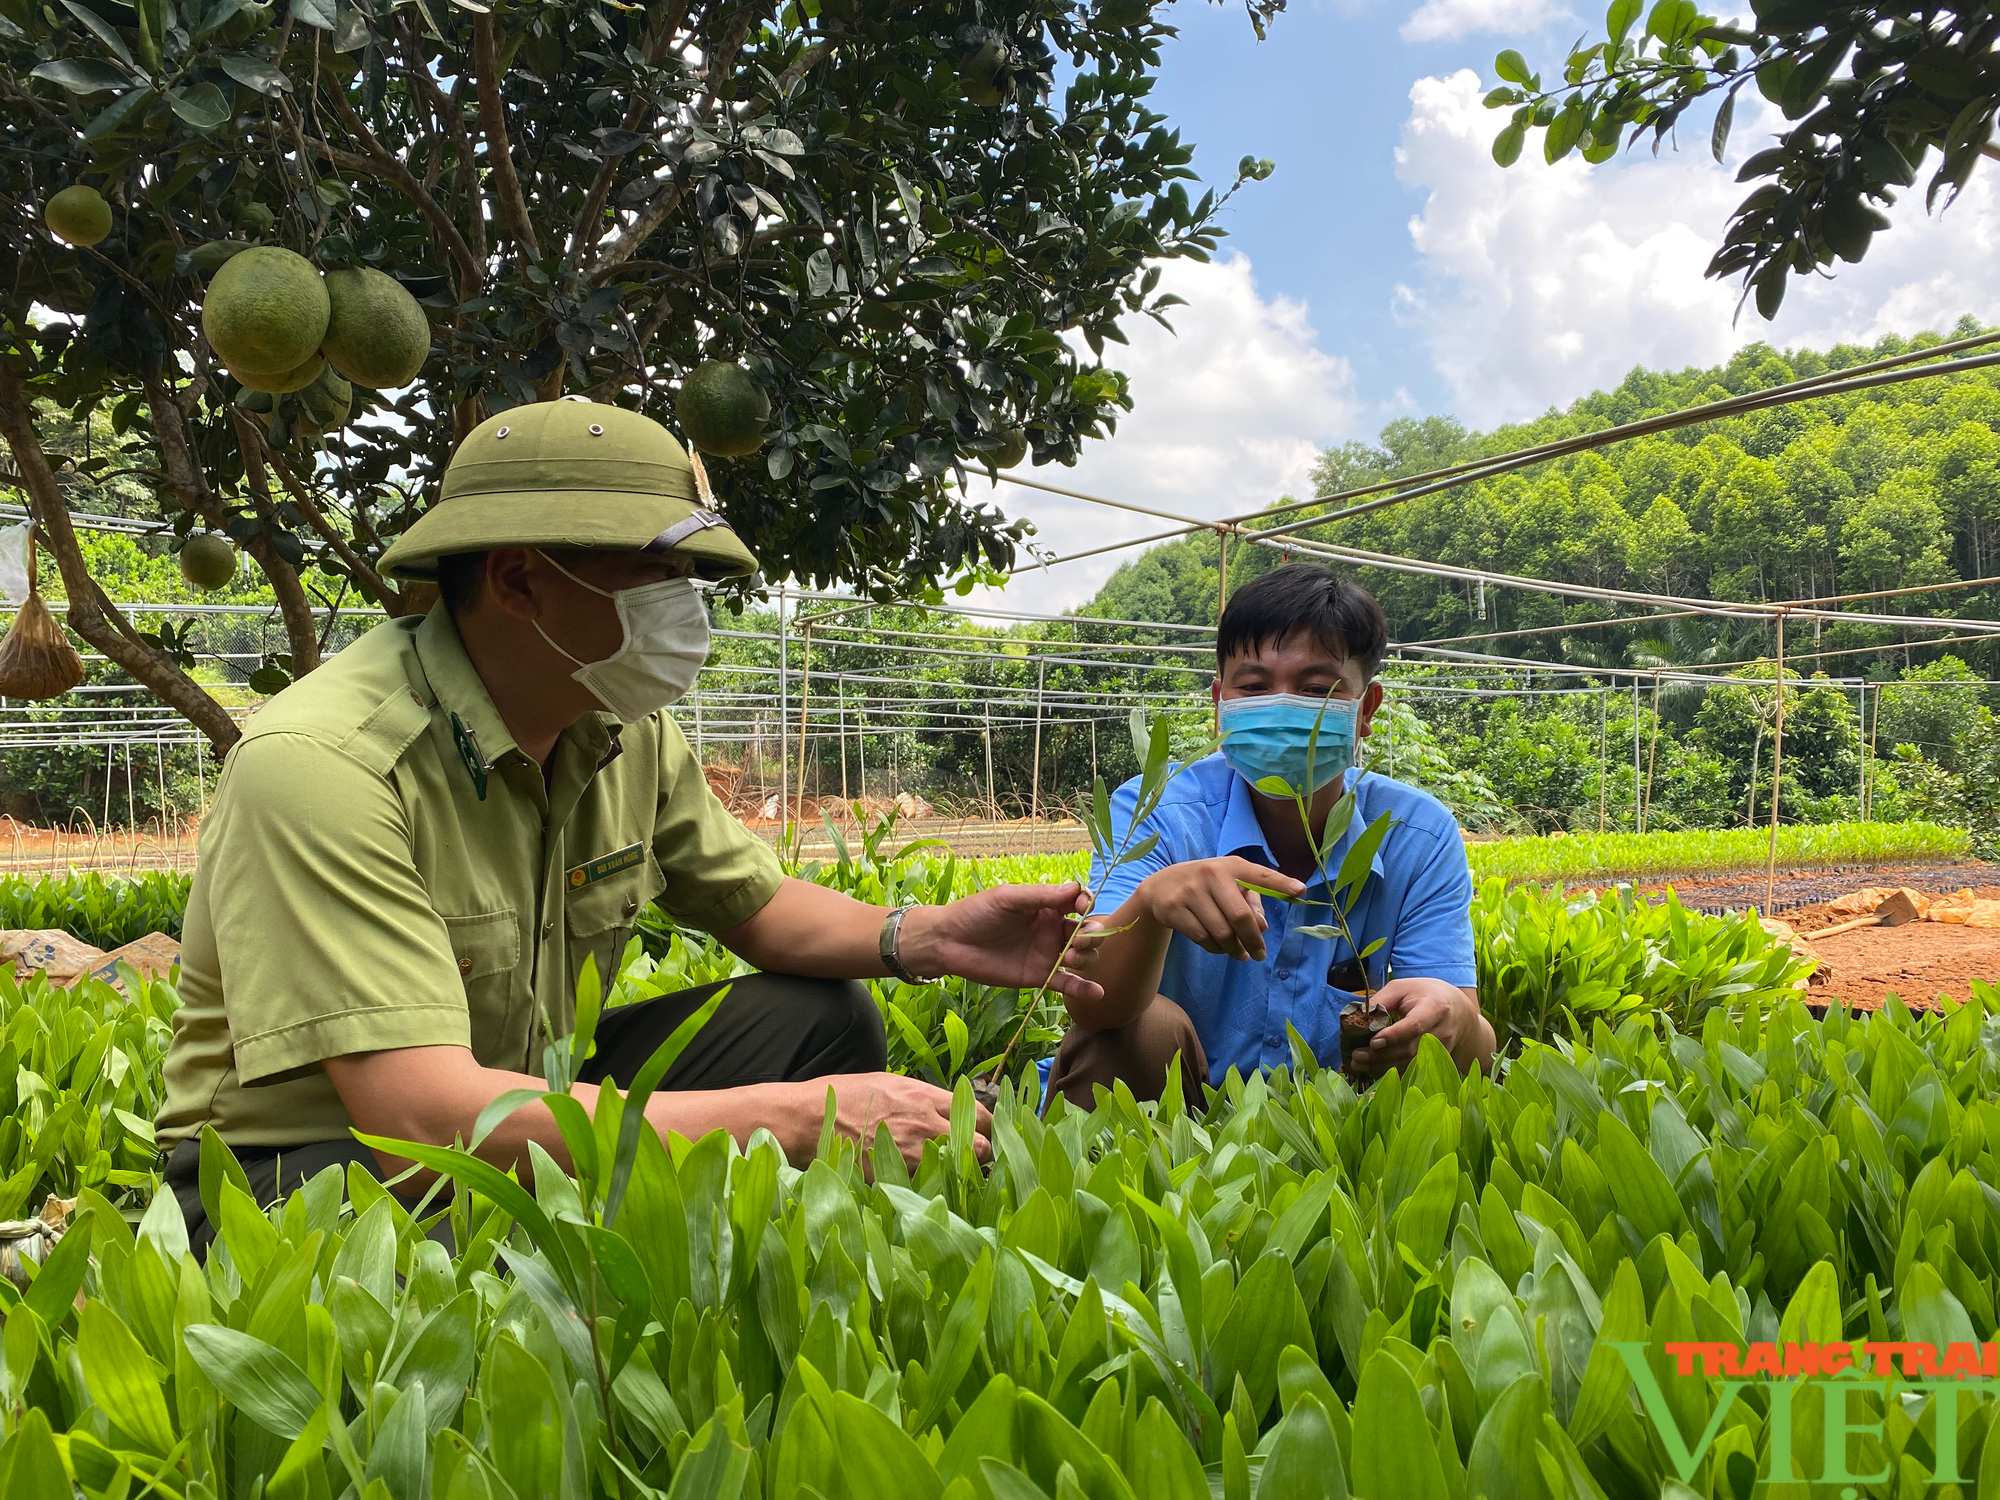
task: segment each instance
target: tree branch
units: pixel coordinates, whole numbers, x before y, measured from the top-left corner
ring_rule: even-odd
[[[354,581],[366,595],[392,615],[401,613],[401,596],[329,521],[309,487],[290,471],[282,459],[265,444],[261,433],[255,433],[264,457],[316,534],[340,559]]]
[[[389,181],[401,189],[424,216],[459,271],[460,301],[473,300],[484,288],[484,269],[456,225],[408,168],[381,146],[339,88],[326,91],[352,138],[362,145],[365,155],[342,151],[314,137],[304,137],[307,145],[323,154],[331,163]]]
[[[623,157],[607,156],[602,162],[573,225],[568,241],[567,253],[574,257],[585,245],[597,242],[591,230],[601,216]],[[642,56],[644,66],[655,66],[666,51],[684,19],[687,0],[676,0],[649,33]],[[644,119],[651,101],[642,94],[630,106],[622,123],[626,130],[636,130]]]
[[[296,569],[278,554],[267,531],[261,531],[243,544],[263,569],[271,583],[288,636],[294,679],[314,670],[320,663],[318,640],[309,602]],[[262,436],[247,414],[232,404],[230,413],[244,465],[247,484],[260,515],[267,525],[273,520],[275,507],[270,494],[268,474],[264,465]]]
[[[487,161],[501,213],[528,263],[541,260],[538,242],[521,190],[511,154],[500,87],[500,69],[493,18],[488,11],[474,17],[474,69],[481,127],[487,146]]]
[[[11,369],[0,361],[0,432],[12,453],[36,528],[58,564],[68,602],[66,626],[203,732],[221,757],[240,737],[240,731],[221,704],[197,684],[170,658],[142,641],[123,614],[90,576],[62,492],[35,433],[30,405]]]

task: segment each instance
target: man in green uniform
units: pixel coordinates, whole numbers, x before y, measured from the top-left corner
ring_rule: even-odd
[[[338,1162],[391,1173],[409,1164],[361,1148],[352,1131],[430,1143],[469,1139],[482,1108],[510,1089],[535,1086],[546,1044],[570,1034],[585,965],[608,979],[645,904],[718,938],[762,972],[741,978],[666,1077],[647,1114],[660,1132],[773,1131],[795,1163],[814,1152],[831,1086],[840,1132],[868,1144],[882,1124],[911,1161],[950,1123],[947,1092],[887,1072],[882,1018],[860,977],[957,974],[996,985],[1036,985],[1050,970],[1084,894],[1078,885],[998,887],[941,907],[888,911],[783,875],[772,852],[723,809],[666,706],[687,690],[708,652],[708,616],[692,580],[750,574],[757,561],[720,518],[700,507],[689,457],[662,427],[622,408],[566,401],[517,408],[475,429],[447,467],[440,499],[382,558],[389,576],[439,581],[444,599],[427,616],[387,621],[258,711],[228,758],[203,833],[183,938],[181,992],[158,1133],[197,1247],[212,1236],[198,1193],[199,1134],[212,1125],[267,1200]],[[622,1084],[713,992],[708,986],[605,1012],[576,1094],[590,1108],[600,1081]],[[479,1147],[501,1165],[526,1164],[529,1141],[567,1159],[551,1113],[538,1104],[518,1108]],[[1067,969],[1055,987],[1088,999],[1098,987]]]

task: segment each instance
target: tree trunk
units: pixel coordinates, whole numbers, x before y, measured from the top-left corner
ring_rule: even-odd
[[[35,433],[29,401],[11,369],[0,362],[0,432],[10,448],[38,530],[61,571],[68,600],[67,626],[198,728],[222,756],[240,737],[240,731],[221,705],[189,677],[174,661],[138,638],[130,624],[90,576],[70,520],[67,504]]]

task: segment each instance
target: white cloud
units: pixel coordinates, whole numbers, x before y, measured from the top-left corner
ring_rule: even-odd
[[[1023,477],[1203,519],[1254,511],[1286,493],[1305,494],[1318,449],[1355,433],[1361,425],[1348,362],[1319,350],[1305,304],[1260,296],[1249,259],[1239,255],[1214,263],[1170,262],[1159,289],[1185,297],[1189,305],[1171,310],[1172,334],[1145,318],[1126,320],[1130,347],[1107,346],[1107,362],[1127,373],[1135,406],[1110,439],[1087,445],[1076,468],[1021,468]],[[1038,526],[1036,545],[1064,555],[1168,529],[1169,522],[1048,494],[1003,480],[994,499],[1012,516],[1028,515]],[[1133,550],[1018,575],[993,602],[1028,611],[1053,611],[1085,602]],[[975,478],[971,497],[982,500],[992,491]]]
[[[1571,19],[1571,12],[1558,0],[1427,0],[1404,21],[1399,33],[1406,42],[1449,41],[1480,33],[1518,35],[1535,31],[1560,20]]]
[[[1776,324],[1767,324],[1749,307],[1736,317],[1740,286],[1702,276],[1734,206],[1750,189],[1733,181],[1736,159],[1769,139],[1769,117],[1739,123],[1730,164],[1718,167],[1700,139],[1654,157],[1644,148],[1594,168],[1574,156],[1552,168],[1531,156],[1504,172],[1490,158],[1490,144],[1502,116],[1481,106],[1481,80],[1464,71],[1416,82],[1397,160],[1399,177],[1429,195],[1410,228],[1425,274],[1417,284],[1398,287],[1399,306],[1408,325],[1426,341],[1460,415],[1477,425],[1527,417],[1618,381],[1635,365],[1664,368],[1718,363],[1746,342],[1812,346],[1950,326],[1962,312],[1988,313],[2000,291],[2000,201],[1993,174],[1980,174],[1949,213],[1926,216],[1919,186],[1891,213],[1895,222],[1859,267],[1841,264],[1832,280],[1794,281]]]

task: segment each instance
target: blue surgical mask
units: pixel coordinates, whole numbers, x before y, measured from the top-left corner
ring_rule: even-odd
[[[1286,694],[1268,694],[1220,700],[1221,751],[1227,764],[1253,786],[1274,776],[1302,792],[1315,793],[1353,765],[1359,701]],[[1308,789],[1309,746],[1311,750],[1311,785]]]

